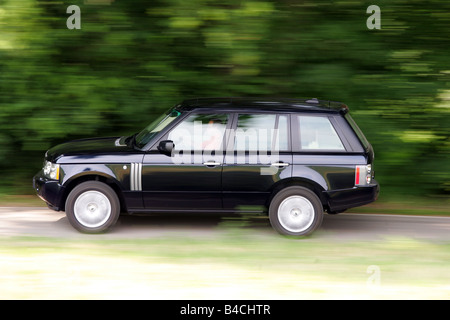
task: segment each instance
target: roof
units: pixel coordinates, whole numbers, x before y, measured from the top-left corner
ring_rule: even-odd
[[[297,111],[301,110],[320,111],[326,111],[337,112],[342,111],[347,112],[348,108],[346,105],[340,102],[325,100],[319,100],[315,98],[311,99],[299,99],[277,98],[256,98],[226,97],[224,98],[203,98],[189,99],[182,102],[179,106],[179,108],[190,110],[197,108],[214,108],[231,109],[258,109],[282,111]]]

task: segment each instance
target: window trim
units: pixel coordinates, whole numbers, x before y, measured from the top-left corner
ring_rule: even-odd
[[[332,116],[327,117],[329,118],[330,122],[341,141],[346,151],[354,151],[354,150],[345,133],[342,129],[337,118],[338,117]]]

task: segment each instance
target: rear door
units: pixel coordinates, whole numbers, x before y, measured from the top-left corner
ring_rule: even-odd
[[[281,179],[291,176],[292,155],[290,151],[289,114],[267,113],[243,113],[235,113],[233,120],[233,127],[224,161],[222,178],[223,196],[223,204],[225,209],[248,209],[247,206],[264,206],[274,184]]]

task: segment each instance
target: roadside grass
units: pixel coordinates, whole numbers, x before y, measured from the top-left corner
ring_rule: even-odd
[[[12,206],[35,207],[44,207],[46,206],[45,202],[35,195],[24,195],[4,194],[0,193],[0,206],[7,207]]]
[[[314,236],[298,240],[274,235],[254,233],[250,235],[241,228],[226,226],[226,232],[218,235],[197,237],[187,236],[133,239],[98,240],[94,238],[68,239],[34,237],[0,238],[0,299],[450,299],[450,243],[427,242],[406,238],[386,238],[380,241],[350,241],[338,240],[331,242]]]
[[[450,216],[450,198],[445,196],[432,198],[408,196],[388,195],[381,195],[378,200],[370,204],[363,206],[350,209],[347,212],[356,213],[365,213],[388,214],[417,215]]]

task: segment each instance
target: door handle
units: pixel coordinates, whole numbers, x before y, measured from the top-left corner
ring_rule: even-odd
[[[272,163],[271,166],[280,167],[286,167],[290,165],[289,163],[279,162],[275,163]]]
[[[202,163],[207,166],[216,166],[221,165],[221,163],[212,161],[210,161]]]

